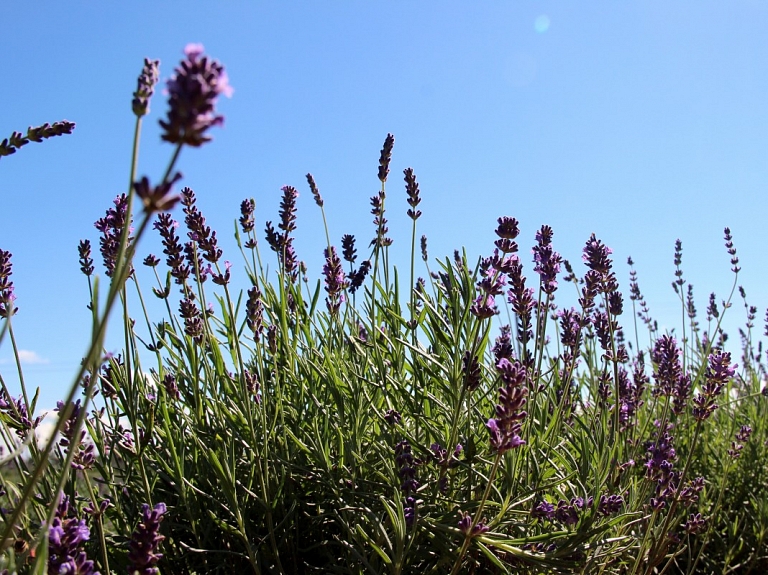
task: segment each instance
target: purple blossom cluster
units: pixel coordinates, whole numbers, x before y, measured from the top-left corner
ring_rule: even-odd
[[[77,437],[75,437],[75,430],[77,425],[77,421],[82,411],[81,400],[75,402],[70,404],[69,410],[62,401],[57,401],[57,407],[53,410],[61,416],[69,412],[61,432],[62,436],[59,441],[59,445],[65,448],[65,452],[72,448],[75,444],[75,452],[72,459],[72,467],[79,470],[90,469],[94,464],[96,457],[96,449],[93,443],[85,441],[86,435],[85,430],[81,430]]]
[[[52,575],[68,574],[79,575],[98,575],[93,561],[89,560],[82,546],[90,539],[90,531],[84,519],[79,519],[71,513],[68,496],[64,496],[58,506],[55,515],[48,530],[48,559],[47,574]]]
[[[520,435],[523,420],[527,414],[523,409],[526,403],[527,390],[526,385],[526,369],[517,361],[512,362],[503,357],[497,364],[496,368],[500,375],[502,386],[499,390],[499,401],[495,407],[495,417],[488,420],[486,424],[490,434],[490,444],[498,454],[502,454],[509,450],[522,446],[525,442]]]
[[[277,227],[283,232],[278,232],[273,226],[271,221],[267,222],[265,232],[267,241],[270,247],[277,255],[283,271],[292,282],[297,278],[298,267],[299,263],[293,245],[293,238],[291,234],[296,228],[296,202],[299,195],[297,190],[291,186],[282,187],[283,194],[279,213],[281,220]]]
[[[0,318],[8,318],[15,314],[18,310],[14,305],[15,298],[13,282],[10,280],[12,273],[11,252],[0,249]]]
[[[320,193],[314,178],[312,174],[308,173],[306,177],[311,192],[317,206],[321,208],[323,207],[324,203],[323,199]]]
[[[184,286],[191,273],[189,266],[186,264],[180,239],[176,232],[178,226],[178,222],[174,221],[169,213],[160,213],[153,227],[158,231],[162,239],[162,243],[164,247],[163,252],[166,256],[166,263],[170,269],[171,276],[174,278],[176,284]]]
[[[39,143],[46,139],[67,134],[71,134],[75,127],[74,123],[65,120],[51,124],[47,123],[40,126],[28,128],[26,136],[19,132],[12,132],[11,136],[0,141],[0,157],[7,156],[14,154],[17,150],[31,142]]]
[[[734,441],[731,442],[731,446],[726,453],[733,459],[737,459],[741,457],[741,452],[743,449],[745,443],[747,442],[753,431],[750,425],[743,425],[737,433]]]
[[[708,355],[708,364],[701,392],[697,394],[693,401],[693,416],[698,421],[703,421],[707,419],[718,406],[715,402],[717,398],[728,381],[734,377],[737,364],[731,365],[731,356],[730,352],[723,352],[717,349]]]
[[[93,260],[91,256],[91,244],[90,240],[86,239],[79,242],[78,251],[80,268],[82,273],[87,276],[92,276],[94,269],[93,264]]]
[[[341,261],[337,254],[334,246],[330,246],[324,250],[325,256],[325,262],[322,269],[325,280],[325,288],[328,294],[326,298],[326,305],[330,313],[334,314],[338,313],[341,305],[345,300],[344,291],[348,285],[342,266]]]
[[[482,375],[480,365],[477,356],[469,351],[465,351],[462,358],[462,375],[464,383],[464,387],[469,391],[473,391],[479,387],[481,383],[481,379]]]
[[[139,118],[149,113],[149,104],[159,77],[159,60],[151,60],[145,57],[143,67],[137,81],[137,88],[133,95],[132,106],[133,113]]]
[[[158,532],[167,509],[165,503],[158,503],[152,509],[147,503],[142,506],[142,520],[134,531],[131,538],[128,557],[130,565],[129,572],[133,575],[156,575],[160,573],[159,569],[156,565],[163,555],[157,552],[160,544],[166,538]]]
[[[412,526],[415,520],[416,508],[417,503],[416,494],[419,484],[416,478],[416,470],[415,466],[416,462],[413,456],[410,443],[404,439],[395,446],[395,460],[398,470],[398,475],[402,481],[400,487],[405,499],[405,505],[404,512],[406,525]]]
[[[203,55],[203,46],[199,44],[188,44],[184,50],[186,58],[182,60],[167,83],[169,109],[167,119],[159,122],[163,130],[162,139],[171,143],[188,145],[198,147],[212,139],[205,134],[211,127],[223,124],[224,117],[217,114],[215,108],[219,95],[230,97],[233,91],[229,84],[226,72],[220,63]]]
[[[103,263],[108,277],[112,277],[116,268],[121,236],[126,225],[129,225],[128,233],[130,234],[133,230],[129,222],[126,222],[128,201],[126,194],[120,194],[113,200],[114,208],[110,208],[106,211],[106,215],[95,222],[96,229],[101,232],[100,243],[100,251],[103,258]],[[128,240],[129,244],[133,240],[133,237],[129,235]],[[132,267],[129,273],[133,273]]]
[[[489,531],[489,528],[485,520],[481,520],[473,524],[473,519],[468,513],[464,512],[458,523],[459,530],[469,538],[473,538],[483,534]]]
[[[416,208],[421,202],[419,186],[412,168],[408,168],[404,170],[404,177],[406,184],[406,190],[408,198],[407,202],[410,207],[407,211],[408,217],[415,221],[422,215],[422,212]]]
[[[3,386],[0,390],[0,413],[5,414],[7,419],[3,422],[8,428],[13,429],[18,437],[23,440],[37,427],[42,420],[42,416],[32,419],[22,396],[14,398],[9,395],[6,389]]]
[[[661,429],[661,423],[656,420],[655,424],[658,428],[655,439],[650,441],[646,445],[647,455],[645,465],[647,479],[656,483],[655,496],[650,499],[650,505],[655,510],[661,510],[666,506],[666,502],[674,496],[677,489],[678,473],[673,470],[673,465],[677,458],[676,451],[674,447],[674,439],[669,432],[672,428],[671,424],[667,424],[665,429]]]
[[[559,253],[553,250],[551,242],[553,235],[553,231],[550,226],[544,225],[537,232],[535,238],[537,243],[533,249],[535,267],[534,271],[538,273],[540,277],[540,284],[543,292],[549,295],[553,294],[556,290],[558,286],[556,277],[560,272],[560,267],[562,262],[562,258]]]
[[[492,266],[492,262],[491,258],[486,258],[481,262],[479,274],[481,278],[477,285],[479,294],[470,307],[470,312],[480,319],[485,319],[490,318],[499,313],[498,309],[495,302],[495,297],[502,294],[506,283],[506,277]]]
[[[262,294],[258,286],[254,284],[248,291],[248,298],[246,302],[246,323],[253,333],[255,339],[259,339],[264,329],[263,317],[264,307],[263,308]]]

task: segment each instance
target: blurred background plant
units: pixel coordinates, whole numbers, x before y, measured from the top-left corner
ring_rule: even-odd
[[[380,188],[371,199],[372,239],[359,244],[354,236],[325,229],[323,278],[311,278],[294,247],[299,191],[284,186],[277,223],[265,223],[266,251],[260,249],[253,198],[244,200],[234,229],[249,287],[234,290],[231,269],[190,188],[172,191],[182,176],[174,170],[182,148],[209,142],[208,129],[223,122],[215,107],[219,96],[232,94],[224,67],[191,44],[167,85],[169,108],[161,137],[175,147],[159,185],[136,175],[141,123],[157,83],[159,61],[145,60],[132,104],[136,120],[129,187],[96,223],[101,259],[110,287],[101,299],[90,239],[78,245],[81,270],[87,278],[94,336],[68,395],[59,403],[53,435],[38,445],[34,433],[40,423],[16,359],[23,395],[13,398],[4,384],[0,403],[0,431],[4,443],[0,505],[3,532],[0,568],[10,572],[253,573],[555,573],[763,572],[766,568],[765,367],[762,345],[754,331],[757,312],[738,283],[739,263],[730,229],[725,229],[725,245],[734,277],[732,293],[722,301],[710,296],[705,322],[698,317],[693,290],[683,276],[681,242],[676,243],[674,287],[682,307],[681,337],[658,331],[632,270],[628,305],[620,291],[610,248],[592,234],[583,247],[584,274],[554,251],[554,231],[544,224],[533,237],[533,265],[520,259],[518,220],[500,216],[490,255],[472,263],[464,253],[430,261],[426,237],[418,235],[421,193],[414,170],[404,169],[406,212],[412,221],[409,270],[404,274],[391,264],[387,217],[392,199],[390,166],[395,137],[386,136],[376,173]],[[11,253],[0,251],[0,315],[14,351]],[[738,292],[748,316],[736,359],[720,324]],[[106,354],[103,338],[112,306],[122,321],[123,351]],[[163,255],[150,254],[134,269],[137,244],[153,224]],[[324,223],[325,205],[315,178],[307,174],[308,189]],[[140,269],[152,278],[152,296],[140,287]],[[165,309],[158,318],[146,298],[155,297]],[[182,212],[177,222],[169,212],[178,202]]]

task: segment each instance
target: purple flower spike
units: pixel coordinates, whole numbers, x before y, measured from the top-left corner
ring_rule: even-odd
[[[398,474],[402,482],[400,488],[404,495],[405,502],[404,513],[407,526],[412,526],[415,519],[416,506],[417,502],[413,496],[419,487],[419,483],[416,477],[415,460],[412,454],[410,442],[403,440],[395,446],[395,462],[398,467]]]
[[[229,84],[227,75],[222,65],[217,61],[202,55],[203,47],[199,44],[189,44],[185,50],[186,57],[175,70],[174,75],[168,80],[167,87],[169,98],[169,109],[167,119],[159,121],[163,131],[162,139],[171,143],[182,144],[198,147],[212,139],[205,134],[210,127],[223,124],[224,117],[216,114],[215,108],[219,95],[231,96],[233,90]]]
[[[8,318],[15,314],[18,310],[14,305],[15,298],[13,282],[10,281],[12,270],[11,257],[12,255],[10,251],[0,250],[0,317],[4,318]]]
[[[422,212],[416,209],[420,202],[421,202],[419,186],[412,168],[406,168],[404,173],[408,198],[407,202],[410,207],[407,211],[407,215],[414,221],[418,219],[421,216]]]
[[[731,365],[731,354],[728,352],[723,352],[716,350],[709,355],[707,370],[705,374],[705,382],[700,393],[694,398],[693,402],[694,406],[692,411],[695,419],[702,421],[707,419],[718,406],[715,402],[716,398],[721,394],[723,388],[730,379],[734,377],[737,364]]]
[[[319,192],[319,190],[312,174],[308,173],[306,176],[307,181],[316,204],[322,208],[324,204],[324,202]]]
[[[551,240],[553,232],[551,227],[544,225],[536,234],[537,245],[533,249],[535,266],[534,270],[540,275],[542,291],[547,294],[551,294],[555,292],[558,285],[556,279],[557,275],[560,271],[562,260],[560,254],[552,249]]]
[[[527,389],[524,387],[527,375],[524,367],[517,360],[513,363],[503,357],[496,366],[504,386],[499,389],[499,402],[495,407],[495,417],[488,420],[486,424],[490,435],[490,442],[493,448],[500,454],[526,444],[520,436],[522,421],[527,414],[523,409],[526,402]]]
[[[159,77],[159,60],[152,60],[145,58],[143,68],[137,82],[137,90],[133,93],[132,108],[134,113],[137,117],[141,117],[149,113],[149,103],[152,96]]]
[[[252,197],[249,199],[245,199],[241,204],[241,216],[239,219],[243,233],[247,234],[253,231],[255,223],[254,219],[255,201]]]
[[[69,501],[65,495],[58,507],[55,516],[48,530],[49,552],[47,570],[48,575],[70,574],[85,575],[100,575],[95,569],[94,562],[88,559],[86,554],[82,549],[83,544],[90,539],[90,533],[85,520],[70,516]]]
[[[394,142],[394,136],[390,133],[388,133],[385,140],[380,156],[378,172],[378,178],[382,183],[386,182],[389,172],[389,168]]]
[[[504,216],[497,219],[498,225],[494,233],[500,238],[494,242],[496,246],[503,254],[514,253],[518,251],[518,247],[517,243],[513,241],[519,234],[519,223],[515,218]]]
[[[346,288],[348,284],[342,266],[341,261],[337,254],[334,245],[324,250],[326,258],[323,268],[323,274],[325,277],[325,283],[328,296],[326,299],[327,308],[331,314],[335,314],[339,311],[341,304],[346,300],[343,292]]]
[[[100,250],[107,276],[111,278],[116,268],[121,236],[123,230],[126,225],[127,207],[127,197],[124,193],[116,197],[113,201],[115,207],[107,210],[105,216],[94,223],[96,229],[101,232],[100,245]],[[134,238],[129,235],[128,240],[129,244]],[[131,268],[129,275],[133,273],[133,269]],[[129,233],[133,230],[129,226]]]
[[[142,508],[142,520],[134,531],[129,544],[129,556],[130,566],[129,570],[131,574],[146,575],[155,575],[160,574],[156,564],[164,556],[157,552],[159,545],[166,538],[158,533],[160,524],[167,510],[165,503],[158,503],[151,511],[148,504],[144,504]]]
[[[534,518],[551,520],[554,519],[556,510],[554,505],[546,501],[542,501],[533,508],[530,515]]]
[[[178,171],[168,180],[154,187],[150,184],[149,179],[145,176],[133,185],[136,194],[142,201],[145,212],[150,213],[166,211],[171,210],[180,199],[179,194],[172,194],[171,190],[174,184],[183,177]]]
[[[474,538],[487,532],[490,528],[484,523],[486,522],[482,520],[473,526],[471,516],[465,512],[462,516],[458,523],[459,530],[469,537]]]

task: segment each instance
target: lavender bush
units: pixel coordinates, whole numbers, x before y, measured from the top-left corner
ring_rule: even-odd
[[[277,219],[258,226],[253,198],[242,201],[235,229],[243,268],[227,260],[190,187],[179,188],[176,166],[182,147],[208,145],[210,129],[224,121],[216,108],[219,96],[232,94],[223,65],[191,44],[168,84],[168,114],[159,123],[173,152],[159,184],[136,174],[137,136],[132,159],[133,185],[94,223],[99,236],[80,241],[79,265],[87,281],[94,330],[90,350],[67,396],[58,403],[55,436],[40,446],[33,437],[41,418],[25,386],[15,398],[0,377],[0,435],[4,444],[0,490],[0,570],[6,573],[485,573],[762,573],[768,566],[766,486],[766,366],[755,324],[757,313],[738,284],[739,262],[730,229],[724,234],[735,287],[725,300],[710,296],[705,321],[697,315],[693,290],[683,277],[681,242],[675,246],[675,287],[686,319],[679,336],[657,330],[629,259],[629,298],[622,293],[611,249],[593,235],[582,246],[584,269],[579,272],[555,250],[554,231],[544,224],[533,237],[533,261],[520,258],[518,221],[500,216],[488,255],[473,263],[460,251],[445,259],[429,260],[426,237],[417,235],[421,192],[414,170],[405,168],[401,209],[412,222],[408,284],[389,261],[395,240],[387,236],[394,136],[386,137],[376,173],[381,189],[371,198],[372,240],[326,231],[322,278],[311,278],[294,247],[300,191],[285,186]],[[16,352],[12,322],[16,309],[10,253],[0,250],[0,344],[7,337]],[[138,133],[155,91],[159,62],[146,59],[132,101]],[[748,315],[739,350],[734,351],[720,325],[738,292]],[[124,346],[118,355],[103,351],[110,308],[119,308]],[[158,255],[134,253],[140,237],[154,234]],[[325,224],[325,204],[310,173],[307,186]],[[0,149],[7,156],[24,144],[16,132]],[[152,317],[144,297],[162,301],[163,317]],[[40,138],[72,130],[68,124],[38,130]],[[110,282],[106,294],[99,292],[98,265]],[[249,285],[243,291],[234,286],[240,268]],[[139,286],[148,276],[154,285],[149,292]]]

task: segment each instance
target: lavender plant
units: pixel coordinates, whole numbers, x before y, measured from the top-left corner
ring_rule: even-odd
[[[387,191],[395,137],[388,135],[379,156],[378,191],[371,199],[374,239],[362,250],[352,234],[331,235],[315,178],[306,179],[325,226],[322,277],[314,281],[293,245],[299,226],[299,190],[284,186],[278,217],[258,225],[254,199],[242,200],[234,229],[245,273],[227,259],[203,213],[205,190],[173,189],[182,176],[174,170],[182,148],[210,142],[209,130],[223,121],[216,99],[232,92],[223,66],[192,44],[168,83],[169,109],[161,124],[163,140],[173,145],[170,162],[158,184],[135,174],[139,127],[149,113],[160,62],[146,59],[131,104],[137,121],[129,189],[96,222],[101,262],[94,263],[91,238],[79,242],[77,262],[87,281],[94,330],[91,347],[68,395],[58,404],[55,437],[39,446],[33,437],[40,418],[22,380],[22,395],[14,398],[0,376],[0,436],[4,445],[0,491],[0,570],[22,573],[419,573],[762,573],[767,566],[765,359],[754,327],[757,313],[740,289],[747,316],[738,362],[720,325],[738,286],[739,263],[730,229],[724,232],[735,287],[725,300],[709,297],[706,326],[698,319],[695,292],[683,277],[681,241],[675,245],[673,285],[681,301],[682,336],[658,332],[629,259],[629,315],[610,248],[592,234],[580,250],[585,269],[580,273],[562,256],[552,227],[541,225],[533,238],[533,260],[523,261],[519,221],[500,216],[487,256],[472,264],[463,251],[430,263],[425,235],[416,243],[422,196],[413,168],[405,168],[401,215],[412,222],[407,288],[389,259],[393,193]],[[9,253],[0,249],[0,320],[15,352],[12,322],[17,311]],[[121,310],[123,349],[116,355],[104,352],[105,321],[113,304]],[[157,249],[134,268],[138,240],[153,234]],[[154,316],[138,281],[147,275],[163,312]],[[97,264],[110,281],[107,295],[100,297]],[[260,252],[259,228],[272,254]]]

